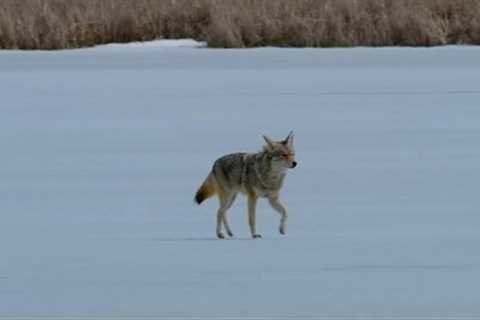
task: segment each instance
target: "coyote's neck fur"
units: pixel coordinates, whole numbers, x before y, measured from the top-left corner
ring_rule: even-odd
[[[257,153],[251,155],[254,161],[253,165],[257,175],[260,184],[265,190],[270,191],[279,191],[283,185],[286,174],[287,169],[285,167],[275,166],[272,160],[274,155],[270,152],[265,149]]]

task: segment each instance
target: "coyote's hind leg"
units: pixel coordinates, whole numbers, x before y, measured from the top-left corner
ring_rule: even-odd
[[[223,213],[223,224],[227,233],[229,237],[233,237],[233,233],[230,228],[229,224],[227,220],[227,210],[229,210],[233,204],[236,198],[237,193],[232,193],[227,199],[226,207]]]
[[[230,194],[226,194],[222,192],[219,192],[219,198],[220,206],[217,212],[217,222],[216,231],[217,237],[221,239],[226,238],[222,232],[222,222],[230,238],[233,234],[230,228],[226,217],[226,213],[233,203],[237,194],[232,193]]]

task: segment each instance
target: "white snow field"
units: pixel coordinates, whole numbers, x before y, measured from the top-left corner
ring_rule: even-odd
[[[49,52],[0,51],[0,317],[89,317],[280,318],[300,317],[431,318],[480,318],[480,47],[417,48],[293,49],[270,48],[231,50],[197,48],[203,44],[185,42],[147,45],[116,45],[80,50]],[[257,228],[264,238],[252,241],[248,233],[245,197],[239,197],[228,215],[236,237],[224,241],[215,239],[215,198],[197,207],[192,198],[217,157],[231,152],[260,150],[264,133],[280,140],[294,129],[298,166],[290,171],[281,197],[289,210],[289,223],[286,237],[278,233],[279,217],[263,199],[258,207]]]

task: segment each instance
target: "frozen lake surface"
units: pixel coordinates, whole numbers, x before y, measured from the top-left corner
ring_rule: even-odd
[[[0,316],[92,316],[273,317],[283,316],[480,317],[480,57],[480,47],[350,49],[273,49],[222,50],[197,48],[195,43],[171,44],[116,46],[57,52],[0,51]],[[260,150],[263,134],[282,139],[291,129],[295,130],[298,167],[290,172],[281,197],[291,213],[286,237],[277,233],[279,217],[264,201],[258,207],[257,228],[264,239],[249,239],[245,199],[240,197],[228,214],[236,238],[226,241],[215,240],[216,199],[197,207],[192,197],[216,158],[230,152]]]

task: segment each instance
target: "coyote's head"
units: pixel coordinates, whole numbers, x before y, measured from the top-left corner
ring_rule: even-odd
[[[293,130],[284,140],[280,141],[274,141],[268,137],[264,135],[263,137],[266,143],[264,147],[264,151],[268,153],[271,157],[273,165],[278,167],[285,168],[295,168],[297,164],[295,160],[295,153],[293,145],[294,139]]]

